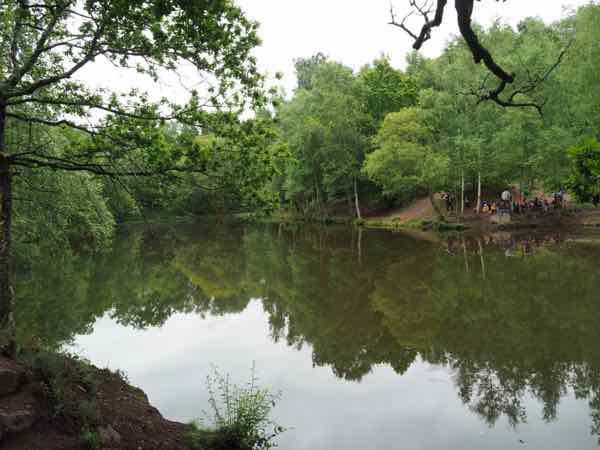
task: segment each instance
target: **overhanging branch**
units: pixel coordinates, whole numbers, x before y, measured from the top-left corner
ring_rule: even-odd
[[[533,76],[528,73],[526,81],[512,91],[508,97],[501,97],[509,85],[515,83],[516,75],[509,72],[496,62],[492,55],[481,43],[477,35],[472,28],[472,17],[474,6],[474,0],[455,0],[455,7],[457,12],[459,31],[467,44],[476,64],[483,63],[491,74],[499,80],[498,86],[490,91],[485,88],[487,77],[480,88],[466,93],[478,97],[478,103],[485,101],[492,101],[503,107],[533,107],[541,114],[545,102],[525,101],[517,101],[518,97],[530,94],[541,84],[548,79],[553,72],[561,63],[572,42],[568,44],[560,54],[556,62],[542,74],[538,76]],[[447,0],[437,0],[434,12],[427,0],[422,5],[415,0],[408,0],[411,10],[401,21],[397,20],[393,7],[390,8],[391,19],[390,24],[400,28],[414,40],[413,48],[418,51],[424,43],[431,38],[432,29],[441,25]],[[420,15],[424,22],[418,35],[408,27],[407,20],[414,15]],[[432,12],[436,13],[431,21],[429,17]]]
[[[519,96],[526,96],[534,92],[538,87],[549,79],[552,74],[560,65],[563,61],[565,56],[573,44],[573,39],[568,43],[559,54],[555,62],[543,72],[540,74],[533,74],[527,71],[526,76],[526,80],[512,90],[508,96],[503,98],[502,96],[509,84],[505,80],[501,80],[496,88],[492,90],[488,90],[486,86],[487,82],[487,76],[483,81],[480,87],[476,90],[473,89],[465,94],[476,97],[478,105],[485,101],[492,101],[502,107],[534,107],[541,116],[543,113],[543,108],[545,105],[545,101],[540,102],[526,101],[518,101]]]

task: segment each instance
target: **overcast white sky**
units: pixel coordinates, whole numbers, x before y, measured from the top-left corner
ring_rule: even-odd
[[[284,79],[278,85],[282,84],[288,96],[292,94],[296,83],[293,62],[295,58],[311,56],[321,51],[332,59],[358,69],[384,54],[388,56],[396,67],[404,68],[406,54],[412,50],[412,39],[398,28],[388,25],[390,18],[390,4],[388,0],[235,0],[251,19],[261,22],[259,33],[263,42],[261,47],[255,50],[261,71],[267,72],[272,78],[276,72],[284,73]],[[181,85],[202,89],[197,72],[180,67],[180,77],[170,74],[163,74],[157,85],[147,78],[130,71],[118,70],[106,62],[99,61],[84,68],[76,77],[93,87],[107,87],[115,91],[127,91],[133,87],[148,91],[151,99],[157,100],[163,96],[182,102],[188,101],[188,93]],[[513,26],[526,17],[537,16],[550,23],[565,16],[568,10],[589,3],[591,0],[509,0],[505,3],[492,0],[484,0],[476,3],[475,21],[487,26],[498,17]],[[449,0],[443,25],[434,30],[432,39],[426,43],[421,51],[425,56],[434,57],[438,55],[452,35],[458,34],[454,2]],[[408,0],[393,0],[398,17],[407,11]],[[419,30],[422,23],[416,17],[412,29]]]
[[[272,75],[279,70],[285,74],[284,85],[289,95],[295,85],[293,59],[310,56],[320,51],[335,60],[357,69],[383,54],[388,55],[396,67],[404,67],[405,56],[411,49],[412,41],[402,30],[388,25],[390,4],[387,0],[236,0],[249,17],[262,23],[259,32],[264,44],[256,52],[262,69]],[[538,16],[548,23],[565,16],[565,8],[572,8],[589,3],[589,0],[510,0],[506,3],[493,0],[484,0],[476,3],[475,21],[488,26],[495,18],[501,18],[513,26],[527,16]],[[437,56],[449,38],[457,32],[454,2],[450,1],[446,9],[446,17],[443,25],[435,31],[431,40],[426,43],[422,51],[427,56]],[[392,0],[399,16],[406,10],[409,0]]]

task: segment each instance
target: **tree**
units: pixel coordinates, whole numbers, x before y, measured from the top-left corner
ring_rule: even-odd
[[[600,10],[596,4],[581,8],[575,14],[559,22],[548,25],[537,19],[528,18],[519,23],[517,29],[496,22],[486,30],[477,30],[483,42],[495,48],[495,56],[511,65],[520,66],[537,73],[552,64],[567,37],[576,29],[576,38],[563,64],[528,98],[538,103],[544,103],[543,116],[530,109],[496,108],[492,103],[484,103],[475,108],[479,100],[478,94],[465,95],[465,86],[482,86],[490,76],[486,69],[472,66],[470,51],[461,38],[452,39],[438,58],[428,59],[414,53],[410,56],[407,71],[417,82],[419,93],[419,102],[433,135],[432,149],[449,157],[451,182],[457,193],[472,186],[471,200],[480,192],[485,195],[510,185],[519,184],[522,192],[535,189],[555,190],[564,185],[570,166],[566,149],[576,144],[580,144],[595,133],[595,125],[591,119],[598,108],[595,95],[599,77],[583,54],[595,51],[594,38],[597,34],[591,25]],[[482,191],[477,188],[481,179]]]
[[[596,138],[590,140],[584,145],[572,148],[569,152],[572,162],[572,172],[567,182],[567,186],[579,201],[585,202],[591,200],[597,206],[600,202],[600,144]]]
[[[326,62],[312,68],[310,89],[299,88],[292,100],[280,108],[278,116],[281,124],[282,134],[288,143],[292,159],[288,165],[285,187],[288,198],[298,206],[302,205],[306,212],[312,208],[322,213],[323,206],[330,200],[345,194],[350,199],[350,192],[354,191],[356,215],[360,216],[357,199],[359,193],[355,187],[367,146],[366,133],[370,121],[361,100],[361,87],[351,69],[338,63]]]
[[[432,133],[425,123],[425,118],[422,110],[418,108],[406,108],[399,112],[388,114],[375,140],[376,150],[367,155],[363,169],[364,173],[373,181],[382,187],[384,194],[402,198],[406,200],[413,198],[421,191],[425,191],[432,197],[436,189],[444,185],[448,169],[448,159],[442,155],[434,153],[431,148],[432,140]]]
[[[0,152],[0,297],[6,305],[10,302],[9,264],[11,219],[12,183],[17,168],[48,168],[67,171],[82,171],[109,176],[162,174],[179,171],[199,171],[193,153],[171,152],[157,140],[163,121],[179,121],[203,130],[233,130],[239,121],[231,111],[243,109],[249,103],[262,104],[261,78],[250,52],[259,42],[256,32],[257,24],[248,20],[230,0],[199,2],[153,0],[107,1],[46,0],[39,2],[24,0],[5,0],[0,5]],[[175,72],[184,65],[196,72],[199,79],[211,79],[214,84],[199,91],[191,91],[183,103],[164,98],[152,102],[148,93],[136,88],[125,94],[93,87],[76,78],[83,68],[101,61],[156,82],[164,73]],[[26,149],[8,146],[7,138],[17,123],[31,124],[43,129],[56,128],[73,130],[69,144],[58,148],[50,143]]]
[[[515,85],[517,75],[504,69],[481,41],[472,24],[472,18],[475,0],[455,0],[455,4],[460,32],[469,49],[475,64],[483,63],[489,72],[500,81],[495,88],[487,88],[487,78],[474,94],[478,95],[479,102],[490,100],[503,107],[534,107],[541,114],[543,104],[527,98],[547,80],[561,63],[572,41],[566,44],[554,62],[543,70],[537,71],[528,70],[527,65],[521,72],[520,82]],[[419,50],[425,42],[431,38],[432,29],[442,24],[447,0],[436,0],[434,9],[433,6],[434,2],[425,2],[420,4],[418,0],[408,0],[412,10],[399,22],[392,6],[390,11],[391,17],[390,25],[399,27],[414,39],[413,49]],[[424,22],[419,33],[414,33],[407,25],[407,20],[414,15],[421,16]],[[513,85],[512,91],[506,92],[508,85]],[[505,93],[505,97],[500,96]]]
[[[319,66],[327,62],[328,58],[323,53],[320,52],[308,58],[299,58],[294,60],[294,64],[297,78],[297,89],[309,90],[313,87],[312,77]]]
[[[373,126],[376,131],[380,127],[385,117],[388,113],[400,111],[402,108],[416,105],[418,94],[416,82],[413,77],[405,74],[401,71],[393,68],[387,58],[382,58],[375,61],[370,65],[363,68],[359,74],[359,81],[362,86],[362,90],[361,95],[365,104],[365,108],[369,115],[373,117]]]

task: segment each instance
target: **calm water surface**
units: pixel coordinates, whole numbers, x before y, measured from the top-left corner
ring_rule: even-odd
[[[54,255],[38,259],[30,272],[17,276],[17,323],[23,340],[35,335],[54,345],[69,345],[97,365],[125,371],[132,383],[144,389],[155,406],[169,419],[188,421],[201,415],[207,404],[205,378],[213,363],[239,383],[247,382],[254,361],[261,384],[284,394],[274,413],[276,420],[290,429],[278,441],[282,450],[327,449],[597,449],[600,427],[600,235],[553,233],[514,235],[503,233],[478,237],[442,237],[435,235],[269,226],[215,226],[196,224],[173,227],[131,228],[122,231],[111,253],[101,257]]]

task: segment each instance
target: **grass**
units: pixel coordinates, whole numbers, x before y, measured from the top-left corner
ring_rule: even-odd
[[[430,230],[443,232],[450,231],[462,231],[466,228],[465,225],[456,223],[450,223],[440,220],[423,220],[419,219],[401,220],[397,219],[375,220],[366,219],[359,223],[355,222],[356,225],[371,228],[378,228],[396,230],[408,229],[417,230]]]
[[[231,383],[228,375],[222,376],[215,367],[212,374],[207,377],[207,385],[209,396],[210,413],[205,413],[208,425],[204,426],[202,421],[198,420],[191,423],[186,437],[188,445],[195,450],[261,450],[275,447],[274,439],[286,430],[269,419],[272,409],[280,398],[280,394],[271,394],[268,390],[258,387],[254,365],[251,374],[251,380],[245,386],[239,386]]]
[[[344,224],[348,224],[353,222],[352,218],[343,216],[319,215],[303,215],[294,213],[287,211],[277,211],[270,214],[255,214],[247,217],[249,221],[264,223],[287,224],[299,224],[306,223],[326,225]]]

